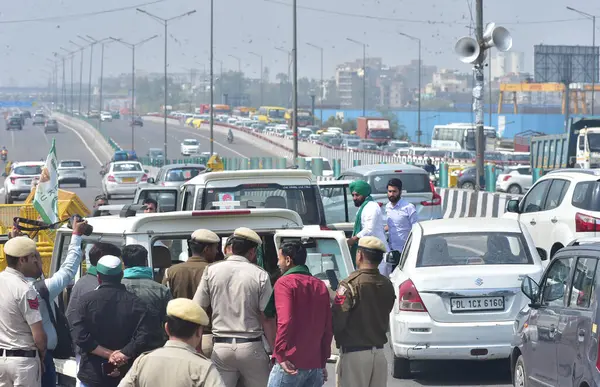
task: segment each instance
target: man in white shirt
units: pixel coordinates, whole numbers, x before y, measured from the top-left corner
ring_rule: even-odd
[[[371,187],[367,182],[360,180],[352,181],[349,186],[355,206],[360,208],[357,213],[352,237],[347,239],[348,244],[351,249],[353,263],[355,266],[355,260],[357,243],[360,238],[366,236],[372,236],[376,237],[382,241],[386,247],[386,250],[389,251],[385,234],[383,218],[380,206],[371,196]],[[384,259],[379,267],[380,272],[385,275],[389,270]]]

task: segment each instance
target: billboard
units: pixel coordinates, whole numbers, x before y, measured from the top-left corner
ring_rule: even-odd
[[[554,82],[565,83],[563,82],[576,83],[598,83],[599,79],[599,57],[600,47],[584,46],[548,45],[534,45],[534,79],[536,83]]]

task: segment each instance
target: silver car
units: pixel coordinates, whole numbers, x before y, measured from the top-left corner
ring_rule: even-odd
[[[137,161],[121,161],[111,163],[107,173],[105,174],[102,182],[103,190],[108,199],[115,195],[134,195],[139,184],[147,181],[148,177],[143,168],[141,163]]]
[[[181,185],[185,182],[198,175],[205,172],[206,166],[202,164],[171,164],[161,168],[155,178],[149,178],[147,183],[163,186],[173,186],[177,187]]]
[[[59,162],[57,171],[58,173],[58,182],[59,186],[62,184],[79,184],[82,188],[87,186],[87,176],[85,171],[85,167],[80,160],[63,160]]]

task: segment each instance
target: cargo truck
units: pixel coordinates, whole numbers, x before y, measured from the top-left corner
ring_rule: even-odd
[[[361,139],[372,140],[379,145],[383,145],[388,143],[394,138],[390,127],[390,123],[389,119],[379,118],[357,117],[357,128],[356,133]]]
[[[530,149],[531,155],[531,164],[532,168],[541,168],[544,170],[549,170],[563,168],[600,168],[600,117],[592,117],[588,118],[571,118],[568,132],[563,134],[539,136],[532,137]]]

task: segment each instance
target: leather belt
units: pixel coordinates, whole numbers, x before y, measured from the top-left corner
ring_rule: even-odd
[[[262,337],[250,338],[245,338],[223,337],[217,337],[213,336],[213,342],[218,343],[244,343],[257,342],[262,341]]]
[[[369,351],[375,349],[383,349],[383,345],[378,345],[380,346],[354,346],[346,347],[342,346],[341,348],[341,352],[344,353],[348,353],[364,351]]]
[[[0,349],[0,356],[13,357],[19,357],[34,358],[38,355],[36,350],[14,350]]]

